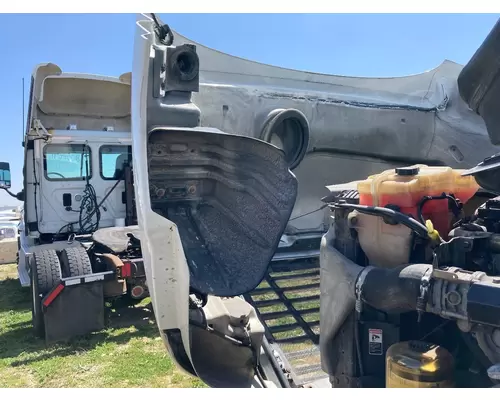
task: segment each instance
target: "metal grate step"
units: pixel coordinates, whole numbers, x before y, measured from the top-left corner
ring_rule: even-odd
[[[278,298],[279,299],[275,299],[256,301],[255,300],[254,305],[258,307],[265,307],[273,305],[282,304],[282,300]],[[293,298],[289,300],[293,303],[295,303],[312,301],[316,300],[319,301],[320,297],[317,295],[313,296],[308,296],[300,298]]]
[[[254,306],[261,320],[265,327],[267,340],[274,346],[278,346],[295,384],[301,386],[328,377],[321,369],[319,351],[319,260],[314,258],[291,261],[276,261],[271,264],[267,275],[258,288],[246,295],[245,299]]]
[[[318,289],[318,293],[319,291],[319,282],[316,284],[310,284],[300,285],[288,287],[282,287],[284,288],[279,287],[275,288],[271,287],[267,288],[258,288],[254,290],[251,294],[258,294],[274,292],[280,292],[289,291],[287,292],[295,291],[299,291],[311,289]]]
[[[307,366],[297,367],[296,370],[301,374],[309,374],[315,372],[321,371],[321,366],[319,365],[305,365]]]

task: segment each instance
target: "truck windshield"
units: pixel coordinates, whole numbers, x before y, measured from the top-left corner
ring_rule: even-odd
[[[83,180],[90,179],[92,175],[91,150],[87,145],[65,144],[49,144],[44,147],[44,170],[46,179],[51,180]]]

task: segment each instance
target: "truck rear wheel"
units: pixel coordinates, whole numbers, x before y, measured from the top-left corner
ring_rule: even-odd
[[[86,250],[82,247],[68,247],[70,248],[63,249],[60,254],[60,258],[63,271],[67,277],[74,277],[92,274],[92,268],[90,259]]]
[[[37,278],[38,288],[40,294],[44,295],[54,288],[55,285],[58,284],[61,278],[61,265],[56,251],[52,249],[48,249],[35,252],[33,255]]]
[[[56,251],[52,249],[48,249],[35,252],[33,255],[33,264],[31,270],[31,279],[32,307],[32,323],[35,335],[39,337],[44,337],[44,323],[41,304],[42,297],[48,293],[61,279],[61,266]]]
[[[44,338],[44,323],[41,306],[41,298],[39,295],[37,280],[37,276],[36,269],[32,267],[31,272],[30,282],[31,294],[31,298],[32,324],[34,335],[37,337]]]

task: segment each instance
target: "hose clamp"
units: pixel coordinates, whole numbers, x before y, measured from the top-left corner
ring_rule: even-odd
[[[355,306],[356,312],[361,313],[362,309],[362,288],[367,275],[374,267],[370,266],[366,266],[361,272],[358,276],[355,286],[355,295],[356,301]]]
[[[429,294],[430,281],[432,277],[433,270],[432,266],[426,270],[426,271],[422,277],[420,283],[420,295],[417,299],[416,307],[418,315],[418,321],[420,323],[423,312],[425,312]]]

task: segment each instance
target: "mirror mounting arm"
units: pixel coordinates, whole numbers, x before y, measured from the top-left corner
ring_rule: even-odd
[[[16,194],[13,193],[5,187],[0,186],[0,188],[5,190],[10,196],[15,198],[20,201],[24,202],[24,190]]]

